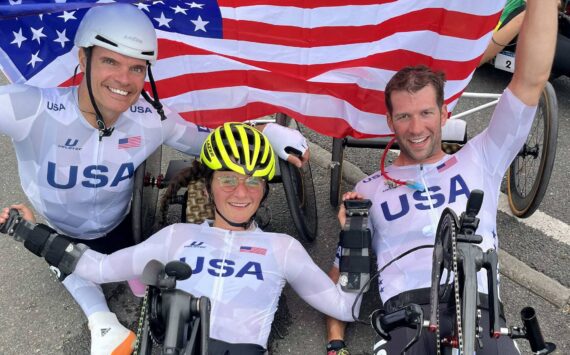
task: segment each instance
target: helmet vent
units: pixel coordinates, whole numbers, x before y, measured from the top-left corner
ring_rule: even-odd
[[[115,43],[97,34],[95,38],[100,41],[106,43],[115,47],[117,47],[119,46]]]

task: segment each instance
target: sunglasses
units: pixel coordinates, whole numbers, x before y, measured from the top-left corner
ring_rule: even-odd
[[[227,192],[231,192],[235,190],[238,186],[240,181],[243,181],[245,187],[249,190],[257,191],[261,189],[264,185],[264,180],[261,178],[252,176],[246,177],[241,178],[233,175],[224,175],[216,177],[220,186],[223,190]]]

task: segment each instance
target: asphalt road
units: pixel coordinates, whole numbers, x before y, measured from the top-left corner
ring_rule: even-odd
[[[88,354],[89,340],[85,317],[65,290],[48,271],[45,262],[27,252],[22,245],[8,238],[0,237],[0,257],[2,264],[0,271],[0,354]],[[501,247],[529,265],[566,286],[570,287],[570,246],[548,236],[546,231],[527,226],[504,213],[500,213],[498,222]],[[284,337],[273,342],[272,354],[323,354],[326,341],[323,317],[298,298],[290,288],[286,288],[285,297],[276,327]],[[519,309],[527,305],[535,306],[546,339],[557,344],[559,354],[570,354],[570,307],[558,308],[530,291],[503,277],[501,295],[506,306],[507,318],[512,325],[520,325]],[[570,80],[565,78],[553,81],[558,94],[560,117],[560,128],[557,159],[547,195],[539,209],[566,224],[570,224],[570,214],[567,203],[569,195],[567,174],[570,149],[567,138],[570,128]],[[328,203],[329,174],[328,170],[312,162],[319,220],[319,235],[317,241],[306,248],[325,271],[330,265],[339,231],[335,216],[336,212]],[[0,135],[0,151],[3,157],[0,161],[0,206],[26,200],[20,188],[14,153],[8,138]],[[138,315],[137,301],[123,283],[104,287],[112,308],[118,313],[121,320],[133,327]],[[288,210],[284,204],[283,189],[279,184],[273,184],[270,199],[272,214],[270,229],[296,234]],[[477,73],[469,89],[473,91],[487,90],[498,92],[508,83],[508,75],[486,68]],[[347,339],[354,354],[369,354],[374,335],[370,327],[353,324],[348,330]],[[346,158],[368,173],[376,171],[380,152],[357,149],[347,149]],[[323,138],[306,130],[307,137],[330,150],[330,138]],[[374,290],[365,300],[365,310],[373,310],[377,302]],[[473,119],[481,127],[490,113],[484,112]],[[182,157],[177,153],[166,151],[164,160]],[[523,353],[530,353],[527,345],[519,341]],[[343,190],[350,188],[344,183]]]

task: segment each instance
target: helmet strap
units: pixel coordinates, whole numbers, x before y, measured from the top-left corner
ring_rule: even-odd
[[[84,49],[87,57],[85,78],[86,78],[88,92],[91,103],[95,112],[96,122],[98,127],[99,133],[99,141],[101,141],[103,137],[107,137],[111,135],[114,129],[114,127],[107,128],[101,113],[97,105],[93,94],[91,82],[91,66],[92,48],[88,47]]]
[[[233,222],[228,219],[219,211],[217,207],[214,202],[214,207],[216,212],[225,222],[234,227],[244,228],[243,229],[247,231],[250,227],[255,218],[255,213],[251,216],[249,220],[246,222],[241,223]]]
[[[150,64],[147,60],[147,69],[149,80],[151,87],[154,99],[151,99],[147,92],[143,88],[141,94],[146,101],[152,105],[160,116],[162,121],[166,119],[164,112],[162,103],[159,100],[158,92],[156,86],[152,73]]]

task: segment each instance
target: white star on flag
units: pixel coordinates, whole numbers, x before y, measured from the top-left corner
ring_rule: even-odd
[[[71,12],[65,11],[64,12],[64,13],[58,17],[63,19],[65,24],[68,20],[72,20],[77,18],[74,16],[75,12],[76,11],[69,11]]]
[[[177,5],[176,7],[170,7],[175,11],[175,15],[177,13],[183,13],[185,16],[186,14],[187,9],[181,8],[181,7]]]
[[[34,55],[33,53],[30,61],[26,64],[33,66],[31,67],[35,67],[35,64],[38,62],[44,61],[42,59],[38,57],[39,53],[39,49]]]
[[[205,26],[210,22],[208,21],[203,21],[201,17],[202,16],[198,16],[197,20],[191,20],[191,21],[195,26],[195,27],[194,31],[203,30],[201,31],[207,32],[205,28]]]
[[[161,12],[161,17],[159,18],[153,18],[159,23],[159,27],[162,26],[164,26],[170,28],[169,23],[170,22],[173,20],[165,17],[163,12]]]
[[[192,8],[204,9],[203,8],[204,4],[198,4],[194,2],[190,3],[185,3],[188,5]]]
[[[22,28],[20,28],[19,32],[15,32],[13,31],[14,36],[14,40],[10,43],[13,44],[17,44],[18,48],[20,48],[22,43],[23,42],[27,40],[27,38],[26,37],[22,35]]]
[[[30,28],[33,34],[33,36],[32,40],[37,40],[40,44],[41,38],[46,37],[47,37],[43,32],[44,27],[40,28],[41,29]]]
[[[66,29],[65,29],[61,32],[57,30],[56,30],[58,38],[53,41],[56,42],[60,43],[62,48],[64,48],[66,42],[70,41],[69,40],[66,36]]]
[[[147,4],[145,4],[141,2],[142,3],[137,3],[136,5],[139,9],[140,10],[144,10],[148,12],[150,12],[149,7],[149,5]]]

